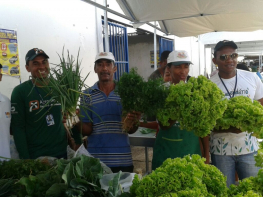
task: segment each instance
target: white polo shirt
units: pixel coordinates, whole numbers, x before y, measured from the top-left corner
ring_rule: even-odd
[[[5,96],[0,93],[0,156],[4,157],[11,158],[10,151],[10,130],[11,112],[11,104],[9,99]],[[4,160],[2,159],[0,158],[0,160]]]

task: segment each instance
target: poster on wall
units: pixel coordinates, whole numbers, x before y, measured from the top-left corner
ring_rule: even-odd
[[[20,76],[19,58],[18,54],[17,37],[17,32],[13,30],[4,29],[0,29],[0,65],[1,63],[3,67],[2,70],[2,74],[12,76]]]
[[[154,65],[154,51],[150,51],[150,64],[153,65]],[[157,64],[157,68],[159,65],[159,50],[157,50],[157,58],[156,56]]]

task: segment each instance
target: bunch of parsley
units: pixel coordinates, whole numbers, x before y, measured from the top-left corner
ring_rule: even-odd
[[[163,107],[165,103],[165,100],[169,93],[169,89],[162,85],[163,81],[162,79],[152,80],[146,81],[138,74],[136,69],[131,69],[130,73],[124,73],[117,84],[117,92],[121,99],[121,103],[123,108],[124,115],[130,112],[134,111],[143,113],[143,117],[144,121],[148,117],[156,116],[157,110]]]

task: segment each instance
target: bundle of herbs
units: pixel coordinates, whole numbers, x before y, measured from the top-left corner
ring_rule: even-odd
[[[60,63],[54,68],[50,70],[49,74],[47,79],[36,79],[35,81],[43,86],[44,89],[51,97],[50,101],[45,105],[47,106],[54,100],[61,104],[63,116],[67,116],[67,120],[66,125],[68,129],[71,129],[75,124],[79,122],[79,118],[76,114],[76,109],[80,107],[88,107],[86,106],[79,106],[79,99],[82,94],[82,91],[85,87],[85,81],[89,74],[84,78],[81,77],[81,71],[80,67],[81,63],[79,60],[79,51],[76,60],[73,56],[69,54],[69,50],[66,57],[64,55],[64,49],[63,47],[62,56],[59,55]]]
[[[131,69],[130,73],[124,73],[117,84],[117,92],[121,98],[121,102],[123,109],[123,117],[126,117],[127,114],[131,112],[140,112],[143,114],[143,118],[146,122],[147,117],[151,117],[156,115],[158,109],[163,107],[165,103],[165,100],[170,90],[161,84],[163,83],[162,79],[154,80],[144,81],[142,77],[138,74],[136,69]],[[124,118],[123,125],[123,129],[126,131],[130,130],[133,126],[139,123],[129,119]]]

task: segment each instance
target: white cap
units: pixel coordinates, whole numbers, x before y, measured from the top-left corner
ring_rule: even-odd
[[[95,59],[95,63],[97,60],[104,59],[110,60],[114,62],[115,62],[115,59],[112,53],[110,52],[101,52],[97,54]]]
[[[167,64],[172,63],[172,65],[178,65],[186,63],[191,64],[193,63],[190,61],[190,57],[189,57],[187,52],[183,50],[174,50],[176,51],[172,51],[169,55],[167,59]]]

